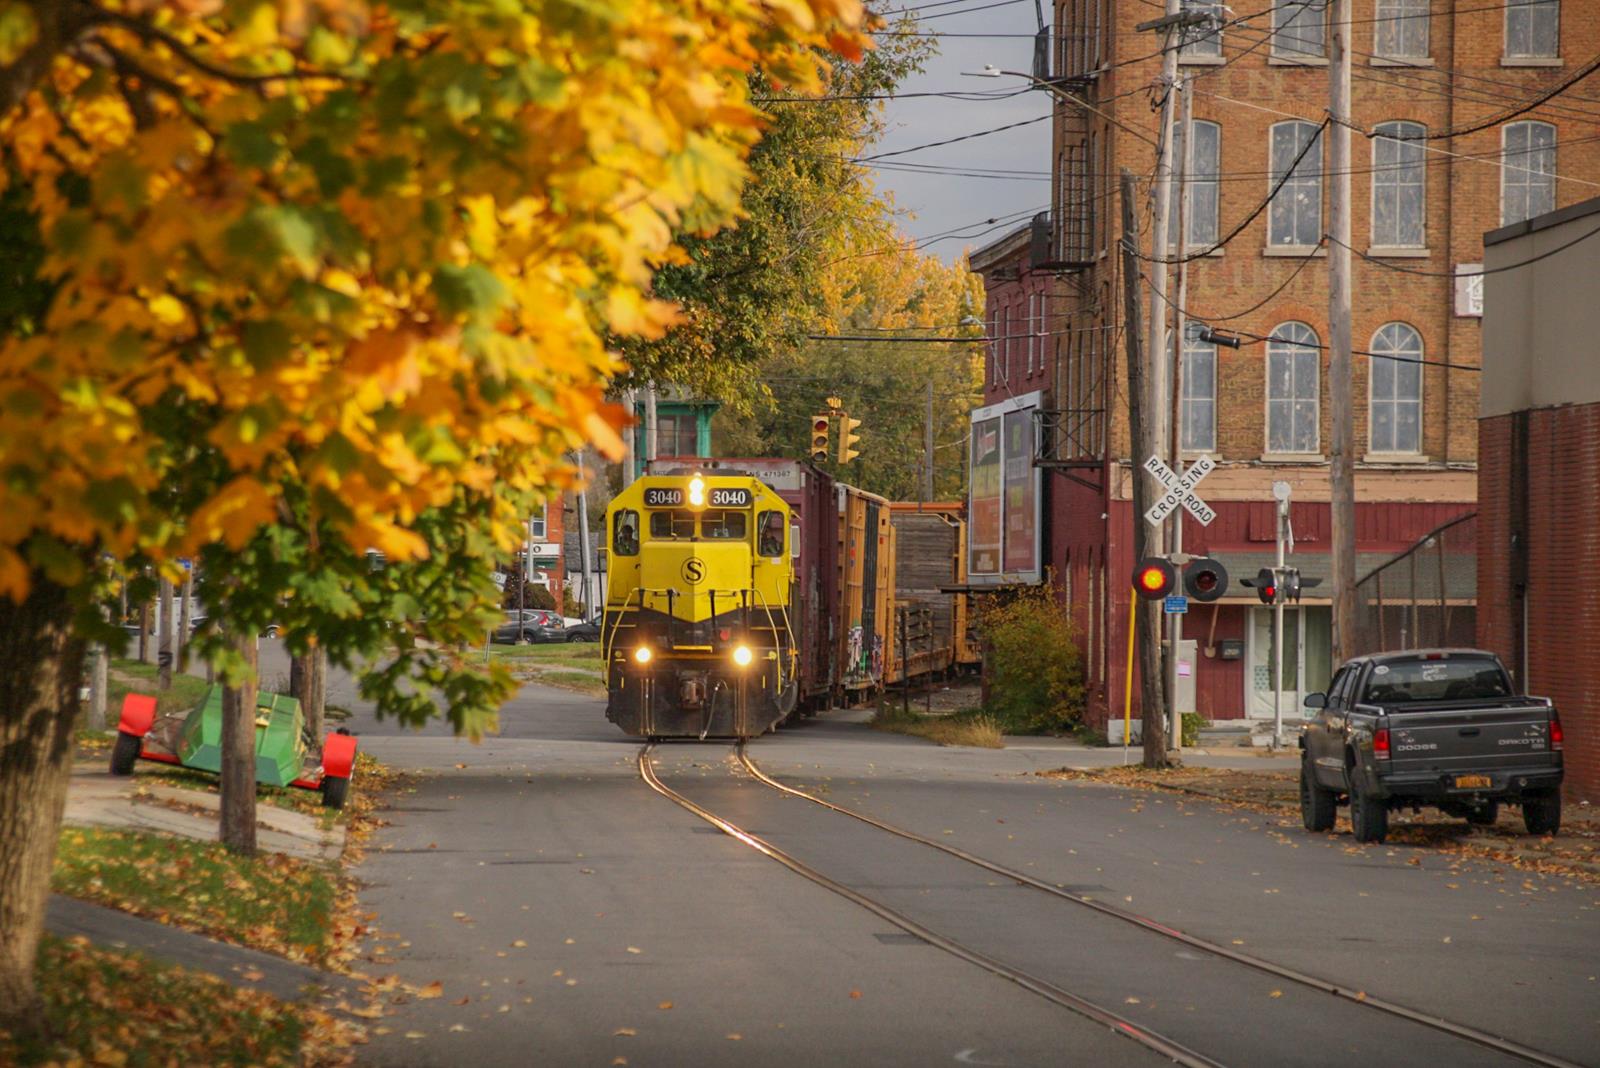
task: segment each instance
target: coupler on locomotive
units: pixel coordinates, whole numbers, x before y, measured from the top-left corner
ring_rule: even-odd
[[[328,734],[319,749],[306,735],[303,715],[298,701],[290,696],[260,692],[257,701],[255,724],[256,781],[260,784],[320,791],[324,807],[342,808],[346,801],[357,749],[357,739],[342,728]],[[222,687],[213,686],[197,707],[187,712],[158,716],[155,696],[129,693],[124,700],[110,762],[112,775],[130,775],[137,760],[142,759],[221,774]]]

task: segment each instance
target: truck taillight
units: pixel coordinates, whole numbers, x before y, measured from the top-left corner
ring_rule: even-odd
[[[1563,751],[1564,734],[1561,722],[1556,712],[1552,707],[1549,731],[1549,746],[1551,751]]]
[[[1375,757],[1382,759],[1391,758],[1389,729],[1381,728],[1374,732],[1373,739],[1373,748]]]

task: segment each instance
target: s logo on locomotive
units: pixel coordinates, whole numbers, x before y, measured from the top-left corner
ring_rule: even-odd
[[[681,574],[686,581],[692,584],[696,584],[704,580],[706,572],[704,561],[696,557],[690,557],[684,561],[681,570]]]

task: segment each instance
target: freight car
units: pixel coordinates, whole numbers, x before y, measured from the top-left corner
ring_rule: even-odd
[[[607,717],[629,734],[647,737],[751,737],[771,729],[793,711],[798,701],[797,649],[791,616],[793,576],[789,506],[759,479],[746,475],[692,474],[642,476],[613,499],[607,511],[610,573],[601,637],[608,689]]]

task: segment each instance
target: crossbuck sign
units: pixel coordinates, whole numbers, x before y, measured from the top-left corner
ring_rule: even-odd
[[[1209,525],[1215,518],[1215,512],[1194,491],[1195,486],[1216,468],[1216,463],[1207,455],[1202,455],[1180,477],[1157,456],[1152,454],[1143,467],[1163,485],[1165,492],[1145,514],[1146,520],[1153,525],[1160,525],[1180,506],[1186,509],[1203,525]]]

